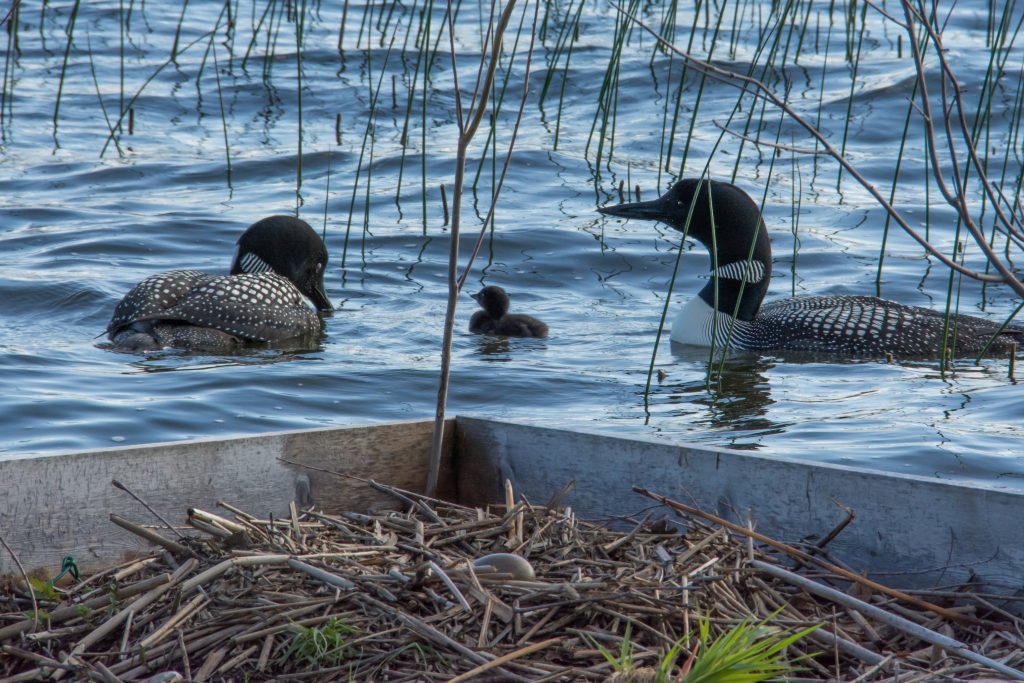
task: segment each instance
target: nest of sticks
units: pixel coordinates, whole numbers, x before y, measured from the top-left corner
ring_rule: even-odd
[[[1015,678],[1024,662],[1023,623],[996,598],[959,589],[910,595],[881,586],[814,555],[649,492],[641,491],[671,509],[670,518],[633,520],[631,529],[616,531],[576,518],[569,509],[541,507],[521,501],[487,510],[459,506],[376,484],[395,498],[397,511],[329,514],[294,509],[288,519],[260,519],[224,503],[221,515],[189,509],[190,529],[145,528],[113,514],[111,519],[159,544],[154,553],[63,586],[8,576],[0,590],[0,680],[68,680],[491,681],[655,681],[655,670],[675,644],[682,664],[696,644],[699,621],[708,625],[713,638],[740,623],[763,622],[762,630],[785,634],[816,624],[819,628],[786,649],[784,655],[802,668],[789,680],[908,681]],[[616,672],[606,654],[628,651],[632,672]],[[683,680],[674,666],[667,681]]]

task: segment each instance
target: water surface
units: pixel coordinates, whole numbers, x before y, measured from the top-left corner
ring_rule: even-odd
[[[295,23],[275,8],[273,35],[260,21],[266,6],[237,3],[233,41],[225,38],[221,2],[190,2],[179,35],[179,55],[169,61],[182,10],[165,3],[135,4],[123,34],[119,2],[84,2],[77,17],[56,127],[53,122],[72,3],[47,3],[43,12],[23,10],[9,66],[14,88],[2,117],[0,261],[0,456],[432,416],[436,392],[449,241],[438,186],[452,183],[455,134],[450,58],[442,40],[424,116],[421,74],[409,109],[419,7],[348,4],[344,53],[336,49],[342,4],[310,3],[302,54],[302,184],[298,187],[299,129]],[[709,383],[706,352],[661,343],[654,365],[666,374],[645,392],[660,317],[681,240],[662,225],[604,220],[594,209],[617,198],[620,181],[651,196],[677,177],[694,110],[700,102],[683,175],[699,173],[710,158],[713,175],[729,178],[739,158],[736,182],[759,200],[768,185],[765,215],[775,247],[775,277],[769,298],[800,294],[873,294],[885,213],[848,177],[837,190],[835,163],[773,152],[724,136],[738,92],[690,77],[682,98],[670,172],[663,168],[662,128],[673,110],[682,64],[652,50],[653,40],[636,31],[622,51],[614,125],[596,162],[597,137],[587,147],[616,22],[614,10],[597,2],[585,5],[563,92],[564,56],[552,67],[559,26],[570,7],[552,3],[531,70],[532,88],[497,214],[467,288],[496,283],[511,291],[514,309],[545,319],[552,329],[548,340],[499,340],[470,336],[465,330],[475,303],[464,293],[457,320],[449,411],[661,437],[821,461],[1021,488],[1024,401],[1003,360],[941,372],[936,363],[833,362],[756,356],[731,358]],[[266,214],[296,213],[325,232],[332,257],[326,287],[336,306],[318,348],[301,352],[257,350],[231,357],[181,353],[128,354],[107,349],[101,335],[117,300],[136,282],[157,271],[186,267],[225,273],[240,231]],[[849,157],[874,181],[889,188],[914,71],[896,52],[897,28],[868,14],[849,118]],[[830,139],[840,140],[846,124],[852,68],[843,55],[844,30],[812,6],[812,31],[769,80],[803,114],[817,116]],[[949,273],[903,234],[888,239],[880,294],[909,304],[944,307]],[[955,219],[926,186],[923,145],[917,136],[909,142],[897,204],[942,247],[952,249]],[[963,3],[946,37],[970,98],[986,71],[984,2]],[[770,16],[768,1],[746,3],[735,26],[726,27],[715,58],[741,72],[757,57],[758,17]],[[956,281],[962,311],[1003,319],[1017,305],[1009,290]],[[465,4],[459,14],[460,81],[469,84],[479,52],[479,7]],[[702,286],[709,260],[703,247],[685,244],[671,310]],[[475,233],[487,208],[496,167],[488,157],[466,205],[466,231]],[[498,150],[507,145],[523,75],[524,30],[499,121]],[[103,147],[120,109],[151,78],[134,102],[134,131]],[[680,6],[675,42],[686,44],[694,17]],[[993,120],[1009,121],[1015,95],[1007,84]],[[484,123],[469,164],[475,179],[488,129]],[[540,86],[553,67],[552,95],[539,103]],[[365,135],[377,83],[382,84],[369,139]],[[706,56],[711,40],[700,31],[693,51]],[[649,7],[644,17],[659,26],[662,7]],[[764,128],[774,140],[777,119],[767,116]],[[1007,64],[1021,66],[1015,45]],[[212,48],[206,34],[220,22]]]

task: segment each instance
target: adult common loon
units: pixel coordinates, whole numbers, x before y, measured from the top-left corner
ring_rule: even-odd
[[[678,343],[723,348],[727,342],[732,349],[756,351],[807,351],[857,356],[938,357],[941,353],[945,322],[944,313],[867,296],[821,296],[789,298],[762,304],[770,282],[772,268],[771,245],[757,205],[742,189],[726,182],[684,178],[664,195],[651,201],[623,204],[597,209],[607,215],[660,221],[683,232],[693,203],[688,235],[701,242],[712,254],[712,278],[699,294],[684,306],[673,321],[671,339]],[[999,330],[1000,324],[976,317],[961,315],[950,320],[948,345],[959,355],[978,355]],[[1024,328],[1008,327],[988,347],[992,354],[1009,354],[1015,342],[1024,342]]]
[[[331,310],[331,304],[324,291],[323,275],[329,257],[321,237],[304,221],[289,216],[272,216],[256,222],[240,236],[229,276],[217,276],[194,270],[174,270],[153,275],[139,283],[117,304],[106,333],[116,347],[131,350],[148,350],[170,347],[209,351],[228,351],[248,342],[274,343],[317,333],[321,328],[321,321],[306,302],[305,296],[320,310]]]
[[[479,334],[516,337],[546,338],[548,332],[548,325],[530,315],[509,314],[510,298],[501,287],[491,285],[484,288],[472,296],[484,310],[477,311],[471,316],[469,327],[470,333]]]

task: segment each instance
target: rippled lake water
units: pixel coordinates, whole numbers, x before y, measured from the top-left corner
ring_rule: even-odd
[[[187,3],[83,2],[71,27],[73,2],[21,5],[15,44],[7,45],[0,163],[0,315],[0,456],[431,416],[436,394],[449,243],[438,187],[452,182],[455,146],[454,92],[446,37],[431,64],[426,104],[417,39],[436,40],[444,7],[422,14],[422,4],[307,3],[300,61],[292,3]],[[620,51],[614,118],[594,121],[608,64],[616,53],[616,10],[602,2],[583,4],[577,34],[563,28],[579,6],[562,0],[542,6],[528,100],[504,191],[467,290],[494,283],[512,292],[514,308],[545,319],[553,332],[546,341],[472,337],[465,329],[475,303],[464,293],[458,313],[449,411],[648,435],[836,463],[1024,488],[1024,400],[1003,359],[941,372],[936,363],[835,362],[736,356],[708,383],[706,353],[661,342],[654,366],[665,373],[645,397],[648,370],[680,239],[665,226],[603,219],[594,208],[617,200],[620,182],[651,196],[680,175],[699,174],[706,163],[760,199],[768,186],[765,214],[775,248],[775,278],[768,298],[800,294],[873,294],[885,215],[870,196],[826,159],[757,147],[725,134],[739,91],[689,74],[679,102],[671,160],[662,141],[672,128],[682,67],[637,28]],[[111,351],[100,336],[118,299],[135,283],[155,271],[186,267],[226,273],[238,234],[262,216],[296,212],[325,233],[331,257],[326,287],[336,306],[316,351],[255,350],[235,357],[166,352],[143,355]],[[846,129],[848,158],[888,192],[915,74],[893,25],[868,9],[866,30],[829,22],[828,7],[800,3],[784,23],[777,49],[789,51],[764,78],[812,118],[838,146]],[[766,62],[758,41],[771,47],[772,3],[764,0],[725,6],[716,39],[717,15],[678,6],[674,41],[693,51],[737,72]],[[516,49],[497,127],[498,164],[481,156],[490,130],[485,120],[471,153],[465,230],[473,235],[481,224],[518,105],[533,4],[512,20],[505,65]],[[894,228],[887,241],[880,295],[910,304],[943,307],[950,273]],[[954,216],[926,186],[922,137],[908,139],[896,204],[949,253]],[[976,97],[988,67],[986,2],[960,3],[945,35],[968,98]],[[458,15],[457,48],[463,88],[474,77],[486,7],[463,2]],[[1006,287],[982,287],[954,280],[962,310],[1003,320],[1018,303]],[[1006,150],[1022,53],[1011,47],[987,145]],[[705,249],[686,243],[670,309],[697,291],[709,266]],[[108,133],[130,104],[133,129],[107,144]],[[641,15],[655,27],[664,26],[665,6],[646,4]],[[762,134],[774,140],[779,117],[768,109]],[[847,45],[859,51],[852,97]],[[1006,171],[1010,185],[1021,171],[1017,148]],[[814,146],[786,126],[781,142]]]

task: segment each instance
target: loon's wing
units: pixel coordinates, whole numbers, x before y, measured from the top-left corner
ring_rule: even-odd
[[[946,325],[944,312],[866,296],[819,296],[779,300],[763,306],[756,322],[778,333],[779,349],[840,352],[881,356],[888,352],[900,357],[935,357],[941,352]],[[961,315],[954,317],[955,328],[950,326],[948,345],[954,345],[958,356],[979,353],[999,330],[999,323],[972,316]],[[1014,337],[1024,337],[1024,329],[1009,327],[995,339],[990,348],[993,353],[1005,353]],[[772,336],[767,329],[760,336]]]
[[[173,307],[147,317],[152,320],[175,320],[220,330],[243,339],[267,342],[280,341],[300,336],[320,327],[320,321],[306,303],[302,293],[286,278],[273,273],[259,273],[211,277],[195,287]]]
[[[141,320],[159,318],[162,313],[172,309],[190,293],[196,286],[213,277],[204,272],[192,270],[175,270],[152,275],[141,282],[128,292],[116,306],[107,327],[107,334],[112,336],[123,328]]]

